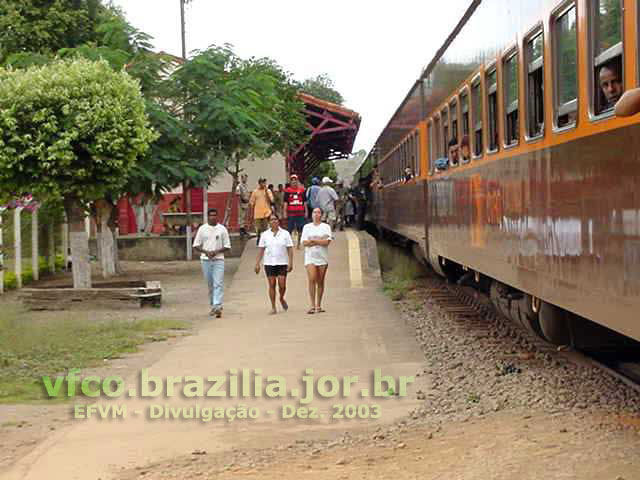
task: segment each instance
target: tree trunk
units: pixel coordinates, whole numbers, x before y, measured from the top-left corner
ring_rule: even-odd
[[[146,222],[144,230],[144,233],[151,234],[155,216],[157,212],[158,208],[158,203],[154,202],[153,198],[149,198],[151,199],[145,201],[144,205],[144,209],[146,218]]]
[[[224,226],[228,226],[230,222],[233,202],[239,182],[240,168],[240,161],[236,159],[234,165],[234,169],[232,170],[227,169],[227,173],[229,173],[232,177],[232,185],[230,193],[226,200],[225,207],[225,212],[223,222]],[[243,221],[239,219],[240,227],[244,226],[240,223]]]
[[[111,212],[108,221],[107,225],[111,233],[113,240],[113,248],[114,266],[114,270],[117,275],[122,274],[122,270],[119,262],[118,239],[118,211],[116,203],[111,203]]]
[[[72,261],[73,288],[91,288],[91,271],[89,259],[89,246],[88,237],[85,228],[85,210],[83,205],[78,199],[72,198],[66,198],[64,202],[67,216],[69,223],[69,236]]]
[[[98,225],[98,234],[97,243],[99,244],[100,258],[103,278],[108,278],[116,274],[114,247],[114,238],[113,233],[109,226],[109,221],[114,207],[107,200],[100,200],[96,202],[96,222]]]

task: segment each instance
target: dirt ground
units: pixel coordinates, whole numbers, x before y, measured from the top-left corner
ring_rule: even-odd
[[[159,280],[163,288],[163,309],[140,309],[136,307],[113,309],[88,305],[87,308],[73,313],[85,317],[87,321],[98,321],[113,318],[132,321],[144,318],[159,318],[178,319],[192,324],[192,331],[186,334],[197,333],[198,326],[208,319],[207,306],[202,299],[189,290],[188,285],[193,282],[201,281],[200,263],[172,262],[123,262],[123,274],[117,280]],[[30,452],[51,433],[71,423],[72,405],[65,403],[52,404],[38,403],[0,405],[0,473],[8,468],[19,459]],[[117,359],[106,361],[103,367],[84,369],[84,373],[103,377],[108,374],[116,374],[122,377],[127,377],[152,364],[165,354],[180,338],[184,333],[172,332],[166,341],[144,344],[137,353],[127,355]],[[176,308],[172,306],[172,299],[178,297],[203,304],[203,316],[195,318],[184,318]],[[229,286],[240,259],[227,259],[225,274],[225,282]],[[38,285],[53,285],[66,283],[70,281],[69,275],[60,274],[55,277],[40,281]],[[24,312],[25,315],[52,318],[64,317],[68,312]],[[2,297],[2,304],[19,303],[16,292],[11,292]],[[94,282],[99,282],[98,272],[94,272]]]
[[[482,480],[532,479],[631,480],[640,478],[640,421],[634,417],[619,416],[605,410],[508,408],[500,411],[488,411],[479,415],[444,421],[435,414],[417,417],[408,416],[405,420],[375,430],[345,426],[345,430],[319,436],[310,431],[303,440],[276,444],[267,436],[256,437],[251,448],[229,450],[222,452],[207,452],[206,447],[168,462],[145,465],[120,473],[121,480],[145,479],[230,478],[283,479],[447,479]],[[0,405],[0,473],[31,451],[53,431],[70,423],[70,405],[33,404],[29,405]],[[111,315],[132,319],[150,315],[192,321],[192,334],[197,335],[199,325],[207,320],[206,310],[201,317],[184,319],[172,305],[171,298],[187,298],[200,302],[189,289],[189,284],[201,280],[197,263],[171,262],[165,264],[151,263],[133,263],[125,265],[128,277],[162,281],[167,303],[161,310],[121,310],[116,313],[100,309],[87,313],[89,320]],[[172,336],[168,341],[148,344],[137,353],[109,362],[94,370],[99,376],[109,371],[125,377],[154,362],[168,351],[181,338]],[[234,268],[228,268],[230,282]],[[10,294],[6,301],[17,301]],[[60,313],[36,313],[44,315],[56,315]]]
[[[189,457],[180,458],[171,463],[141,467],[124,475],[121,480],[146,479],[205,478],[228,479],[234,478],[277,479],[438,479],[491,480],[532,479],[629,480],[639,478],[638,435],[633,429],[623,428],[617,419],[538,412],[511,411],[492,414],[484,418],[437,427],[428,425],[400,425],[391,432],[380,432],[361,437],[347,436],[333,442],[280,445],[269,450],[237,451],[210,457],[205,451],[197,451]]]

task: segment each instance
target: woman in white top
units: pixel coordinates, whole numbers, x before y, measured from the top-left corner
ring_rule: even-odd
[[[276,279],[280,296],[280,303],[285,311],[289,308],[285,299],[286,285],[286,280],[287,274],[291,272],[293,268],[293,243],[289,232],[279,227],[279,218],[274,212],[269,216],[270,228],[262,233],[259,240],[258,248],[258,255],[255,268],[255,273],[259,275],[260,269],[260,262],[264,259],[264,266],[268,281],[269,289],[269,295],[272,307],[270,314],[276,314]]]
[[[312,212],[312,218],[313,222],[305,225],[303,229],[301,238],[302,242],[305,247],[305,267],[307,271],[309,294],[311,302],[311,306],[307,313],[310,314],[324,312],[321,305],[324,289],[325,278],[328,267],[328,247],[332,239],[332,232],[330,226],[326,223],[321,222],[323,211],[319,208],[315,208]]]

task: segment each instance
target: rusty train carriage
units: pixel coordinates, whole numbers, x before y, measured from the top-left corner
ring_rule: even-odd
[[[584,0],[568,1],[534,0],[486,0],[472,2],[459,24],[413,87],[378,139],[367,164],[378,163],[384,187],[372,193],[371,221],[414,242],[438,273],[460,275],[466,268],[487,278],[519,303],[520,314],[535,315],[531,323],[549,339],[561,343],[569,340],[573,313],[640,341],[640,141],[639,117],[616,118],[611,111],[602,111],[596,74],[605,61],[619,67],[625,89],[639,87],[638,44],[639,9],[637,0]],[[452,137],[459,141],[464,133],[469,135],[472,159],[436,174],[433,161],[447,154],[446,145]],[[601,24],[620,32],[620,42],[607,45],[598,33]],[[401,175],[406,164],[417,172],[416,179],[405,184]]]

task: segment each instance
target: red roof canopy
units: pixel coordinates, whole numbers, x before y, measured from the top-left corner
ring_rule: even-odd
[[[287,157],[287,167],[290,174],[295,173],[303,179],[307,177],[317,166],[320,162],[345,158],[351,153],[360,124],[360,117],[358,113],[333,103],[319,99],[306,93],[299,93],[299,97],[305,104],[304,110],[310,135],[309,139],[306,144],[301,145]]]

